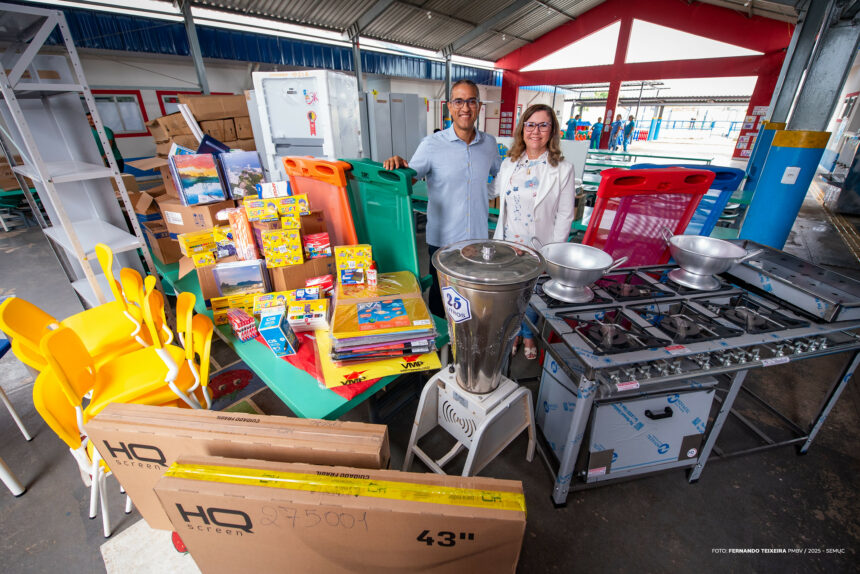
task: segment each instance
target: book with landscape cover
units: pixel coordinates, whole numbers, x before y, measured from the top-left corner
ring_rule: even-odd
[[[181,200],[184,205],[191,206],[217,202],[226,200],[227,196],[223,188],[214,156],[210,154],[193,154],[191,155],[175,155],[168,158],[169,165]]]
[[[236,151],[238,152],[222,153],[218,155],[225,187],[233,198],[240,198],[257,193],[256,186],[263,182],[264,176],[258,153],[254,151]]]

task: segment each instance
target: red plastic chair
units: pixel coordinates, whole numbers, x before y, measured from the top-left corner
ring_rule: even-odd
[[[664,235],[667,229],[674,235],[683,234],[698,205],[701,198],[708,190],[716,175],[711,171],[677,168],[631,170],[612,168],[603,171],[595,205],[582,243],[602,249],[616,259],[625,256],[629,258],[625,266],[635,266],[661,264],[669,262],[670,254]]]
[[[285,156],[282,161],[289,178],[293,195],[306,193],[311,210],[323,210],[332,246],[349,245],[358,245],[357,236],[348,196],[345,171],[351,169],[350,164],[342,161],[331,161],[307,157]]]

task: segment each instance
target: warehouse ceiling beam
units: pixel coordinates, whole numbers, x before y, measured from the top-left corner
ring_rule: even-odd
[[[191,0],[177,0],[184,19],[186,33],[189,45],[189,50],[201,90],[203,94],[207,95],[211,94],[209,86],[196,29],[191,12]]]
[[[489,18],[484,20],[472,29],[455,40],[444,49],[443,52],[454,53],[461,48],[483,35],[489,32],[500,33],[494,30],[495,25],[509,18],[521,9],[531,4],[534,0],[516,0]]]
[[[350,26],[346,29],[345,34],[352,40],[358,37],[363,29],[364,30],[369,26],[386,10],[393,4],[395,0],[377,0],[374,5],[369,8]]]
[[[576,20],[576,17],[566,12],[551,5],[549,2],[541,0],[533,0],[538,4],[544,7],[549,11],[553,12],[558,15],[566,18],[571,21]]]

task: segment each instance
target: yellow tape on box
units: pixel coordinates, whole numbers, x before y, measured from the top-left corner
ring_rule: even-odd
[[[224,483],[261,486],[284,489],[326,493],[354,497],[377,498],[502,510],[527,512],[523,493],[495,491],[405,482],[380,480],[340,476],[330,476],[258,469],[208,465],[173,463],[164,476],[169,477]]]

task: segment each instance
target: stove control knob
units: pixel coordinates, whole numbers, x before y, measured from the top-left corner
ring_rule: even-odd
[[[775,349],[775,356],[780,357],[784,356],[786,349],[788,345],[789,344],[782,342],[776,344]]]
[[[829,344],[828,338],[823,336],[819,338],[819,348],[823,350],[828,348]]]
[[[756,361],[760,359],[760,349],[757,347],[753,347],[755,348],[750,349],[749,356],[750,354],[750,360],[752,361]]]
[[[808,351],[813,352],[817,350],[818,350],[819,344],[820,343],[818,338],[810,338],[808,341]]]
[[[660,376],[668,376],[669,374],[669,364],[666,362],[662,362],[656,365],[655,365],[658,371]]]
[[[614,384],[617,384],[621,382],[617,371],[614,371],[610,373],[610,382]]]
[[[724,352],[717,356],[719,361],[723,366],[727,366],[731,365],[731,360],[732,358],[728,352]]]
[[[650,378],[651,375],[650,370],[650,366],[647,364],[643,364],[636,368],[638,377],[645,379]]]
[[[636,379],[636,369],[632,367],[622,367],[622,371],[626,381],[631,381]]]
[[[807,342],[802,340],[794,341],[793,350],[795,354],[800,354],[806,352],[809,346]]]
[[[711,365],[710,364],[710,357],[706,354],[700,354],[695,356],[694,355],[694,360],[698,365],[701,369],[706,370],[710,369]]]
[[[678,361],[673,361],[670,365],[671,370],[673,374],[681,374],[682,370],[682,366],[681,361],[677,360]]]

